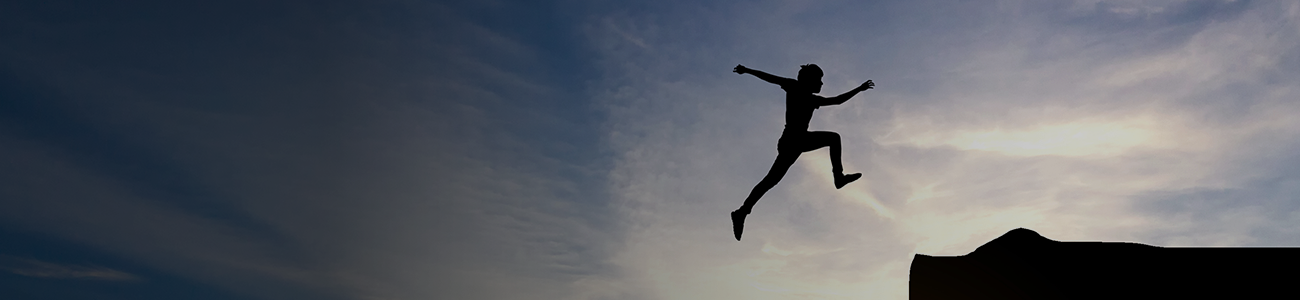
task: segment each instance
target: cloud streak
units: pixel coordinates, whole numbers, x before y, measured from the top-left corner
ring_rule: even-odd
[[[129,273],[98,266],[85,266],[65,264],[58,264],[29,259],[20,259],[12,257],[0,257],[4,262],[4,269],[14,274],[31,277],[55,279],[88,279],[114,281],[134,281],[141,279]]]

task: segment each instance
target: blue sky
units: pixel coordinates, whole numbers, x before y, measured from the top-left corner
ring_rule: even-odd
[[[735,1],[567,1],[227,1],[211,3],[51,1],[0,4],[0,221],[0,287],[18,299],[104,298],[109,299],[906,299],[907,267],[913,254],[960,255],[1013,228],[1031,228],[1052,239],[1129,241],[1164,246],[1299,246],[1300,136],[1300,6],[1286,2],[1230,1]],[[835,95],[871,78],[878,86],[841,105],[817,110],[810,129],[836,131],[843,137],[846,172],[863,172],[863,179],[838,191],[832,185],[825,149],[806,153],[754,209],[741,242],[732,239],[728,217],[771,164],[783,123],[782,89],[730,70],[738,64],[788,77],[809,62],[825,69],[824,94]]]

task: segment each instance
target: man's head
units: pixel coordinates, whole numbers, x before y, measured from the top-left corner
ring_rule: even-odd
[[[816,64],[808,64],[806,65],[802,65],[797,77],[797,80],[812,93],[819,93],[821,89],[822,83],[821,79],[823,76],[823,72]]]

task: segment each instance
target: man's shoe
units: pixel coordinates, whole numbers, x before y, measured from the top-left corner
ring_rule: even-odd
[[[855,181],[861,177],[861,173],[854,173],[852,174],[835,176],[834,183],[837,189],[839,189],[851,182]]]
[[[739,242],[743,230],[744,220],[746,215],[738,210],[731,212],[731,218],[733,225],[733,232],[735,237]]]

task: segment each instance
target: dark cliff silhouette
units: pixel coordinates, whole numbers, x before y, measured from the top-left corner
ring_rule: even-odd
[[[910,299],[1200,299],[1295,298],[1300,290],[1300,274],[1300,248],[1229,248],[1161,247],[1125,242],[1066,242],[1050,240],[1031,230],[1020,228],[1011,231],[964,256],[944,257],[916,254],[912,263],[909,284]]]
[[[801,154],[829,146],[835,187],[839,189],[861,177],[861,173],[843,174],[840,136],[835,132],[807,130],[814,110],[820,107],[842,104],[860,92],[875,87],[870,79],[858,87],[838,96],[828,98],[814,94],[821,92],[823,71],[815,64],[801,65],[797,80],[777,76],[761,71],[738,65],[732,71],[738,74],[750,74],[770,83],[780,86],[786,93],[786,125],[777,145],[778,154],[769,172],[753,189],[741,207],[731,213],[734,237],[739,241],[741,237],[745,218],[759,198],[778,183]]]

